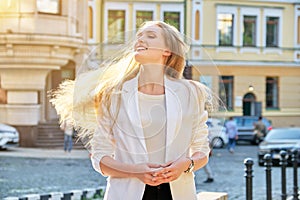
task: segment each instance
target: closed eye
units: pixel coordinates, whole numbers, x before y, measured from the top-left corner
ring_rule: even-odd
[[[150,35],[147,35],[147,37],[152,39],[157,37],[155,36],[157,35],[152,34],[148,34]]]

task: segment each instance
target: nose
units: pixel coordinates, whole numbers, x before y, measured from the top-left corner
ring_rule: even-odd
[[[144,41],[141,36],[140,38],[139,36],[138,41],[138,42],[143,43],[144,43]]]
[[[145,38],[144,34],[140,34],[139,36],[138,34],[137,41],[143,43],[144,43],[144,36]]]

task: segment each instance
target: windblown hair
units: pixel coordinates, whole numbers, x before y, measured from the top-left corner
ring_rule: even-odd
[[[97,127],[97,120],[101,119],[105,113],[110,113],[112,96],[120,94],[123,84],[127,81],[135,77],[139,73],[140,65],[134,58],[133,45],[130,48],[126,47],[126,51],[113,59],[109,62],[103,64],[99,69],[83,73],[78,76],[75,81],[66,81],[60,85],[58,89],[50,92],[51,101],[60,117],[60,123],[71,118],[74,126],[78,133],[78,137],[83,140],[87,147],[92,136]],[[169,77],[175,79],[181,79],[185,65],[185,55],[188,50],[188,45],[184,42],[183,37],[175,27],[161,21],[150,21],[144,23],[138,31],[137,36],[145,28],[154,25],[160,27],[164,38],[166,47],[171,51],[171,55],[166,59],[165,68],[165,74]],[[73,96],[73,100],[70,101],[71,96]]]

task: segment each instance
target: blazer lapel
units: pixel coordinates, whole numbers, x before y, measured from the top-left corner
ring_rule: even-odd
[[[165,76],[165,86],[166,106],[167,118],[166,147],[166,162],[169,161],[168,155],[169,155],[170,148],[180,126],[181,126],[182,118],[182,113],[181,98],[183,98],[179,96],[178,85],[176,82],[169,79]]]
[[[147,152],[147,148],[145,143],[143,130],[141,120],[139,108],[138,93],[138,76],[136,76],[136,77],[124,83],[123,88],[123,93],[122,91],[124,105],[125,105],[127,115],[130,121],[130,123],[134,132],[132,136],[137,138],[137,139],[141,144],[145,152]]]

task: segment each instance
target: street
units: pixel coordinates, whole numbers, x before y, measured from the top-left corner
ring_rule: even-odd
[[[97,188],[102,185],[105,185],[105,178],[93,170],[88,156],[83,152],[81,156],[73,154],[79,154],[79,152],[73,151],[71,156],[61,150],[56,150],[49,153],[50,156],[41,157],[10,155],[11,151],[0,151],[0,199],[12,196],[19,196],[27,194],[44,194],[52,192],[65,192],[76,189],[81,190],[89,188]],[[244,159],[249,157],[253,159],[254,163],[253,170],[254,177],[253,182],[253,200],[260,200],[266,199],[265,168],[258,166],[256,156],[257,146],[245,144],[238,144],[234,154],[229,153],[225,148],[221,149],[214,149],[210,162],[211,167],[214,173],[214,182],[210,183],[202,183],[206,179],[206,175],[203,169],[198,170],[195,174],[196,186],[198,192],[206,191],[227,192],[230,200],[242,200],[246,199],[245,192]],[[274,167],[272,170],[272,188],[273,200],[281,199],[281,167]],[[293,189],[293,179],[292,168],[287,167],[287,193],[291,196]],[[53,155],[58,153],[58,156]]]
[[[213,155],[210,159],[210,165],[214,173],[214,178],[216,180],[212,183],[202,183],[206,179],[206,175],[203,169],[198,170],[196,173],[196,184],[198,192],[204,191],[227,192],[230,200],[242,200],[246,199],[246,188],[245,169],[244,160],[247,158],[252,158],[254,162],[253,169],[253,200],[266,200],[266,184],[265,167],[259,167],[257,161],[257,146],[246,144],[240,144],[236,146],[235,154],[231,154],[225,149],[214,149]],[[281,199],[281,167],[272,167],[272,200],[277,200]],[[288,167],[286,172],[287,180],[287,190],[288,196],[291,196],[293,191],[293,172],[291,167]],[[298,176],[300,171],[298,167]],[[299,177],[298,180],[299,183]]]

